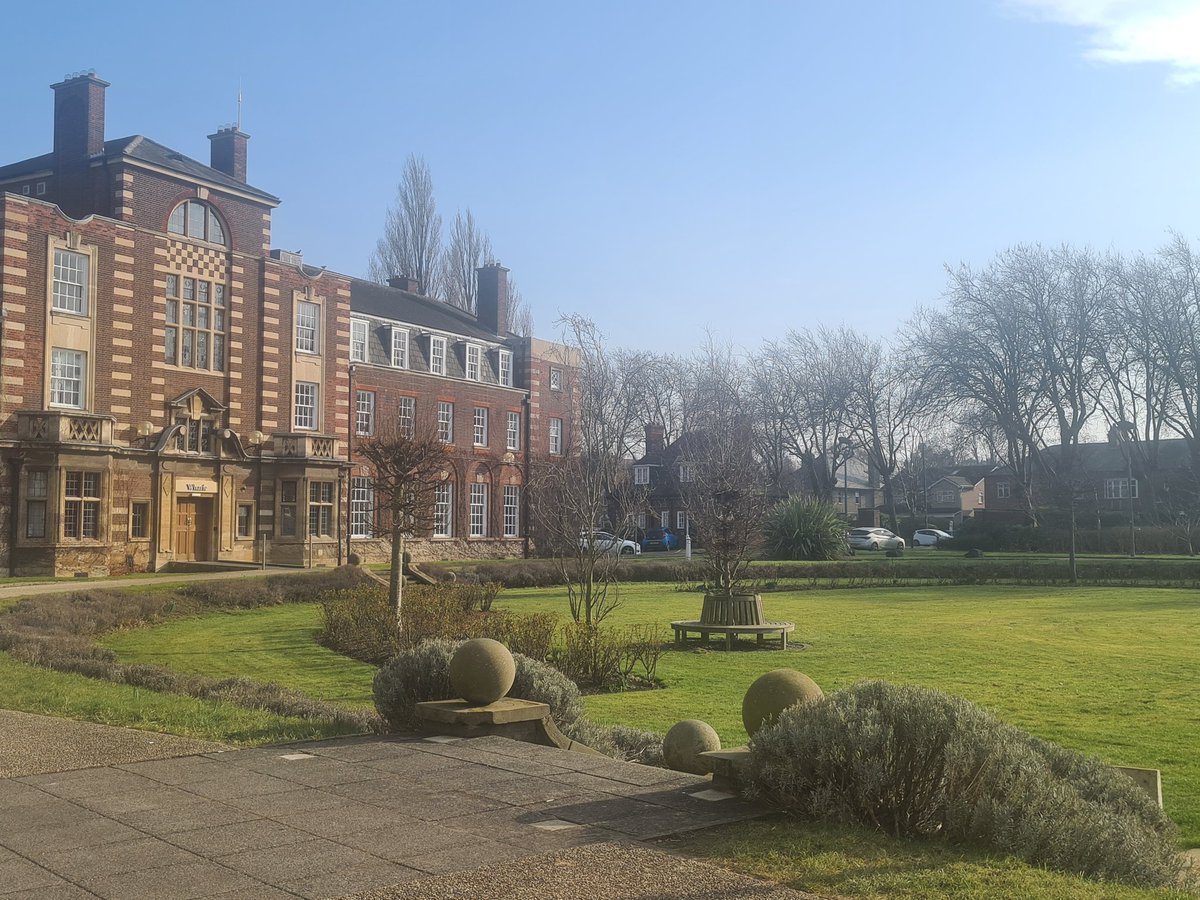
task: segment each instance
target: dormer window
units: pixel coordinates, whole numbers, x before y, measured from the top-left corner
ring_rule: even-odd
[[[638,465],[633,467],[634,485],[648,485],[650,482],[650,467],[645,465]]]
[[[216,213],[208,204],[195,200],[189,200],[181,203],[173,210],[168,222],[168,232],[195,239],[223,245],[227,243],[224,229]]]
[[[468,380],[477,381],[481,380],[481,366],[482,352],[480,346],[473,344],[467,344],[466,349],[466,356],[465,375]]]

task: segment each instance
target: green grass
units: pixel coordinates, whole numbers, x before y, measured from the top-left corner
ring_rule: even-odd
[[[234,612],[220,612],[193,618],[181,619],[156,627],[114,632],[99,642],[117,652],[123,660],[160,664],[178,671],[220,678],[239,676],[262,682],[277,682],[319,700],[359,707],[373,707],[371,686],[375,668],[336,653],[318,644],[316,639],[321,623],[321,607],[316,604],[301,603]]]
[[[0,652],[0,703],[7,709],[61,717],[242,745],[285,742],[335,736],[346,732],[336,727],[244,708],[230,704],[155,692],[26,665]]]
[[[696,650],[665,653],[657,671],[667,686],[662,690],[590,696],[586,708],[596,719],[664,731],[681,718],[700,718],[712,724],[728,747],[747,740],[740,719],[740,701],[750,683],[762,673],[781,666],[801,669],[829,691],[868,677],[918,684],[959,695],[997,711],[1006,721],[1077,750],[1093,753],[1112,763],[1162,769],[1166,809],[1179,824],[1189,845],[1200,845],[1200,760],[1195,753],[1197,721],[1195,686],[1200,680],[1200,594],[1184,589],[1064,589],[990,586],[782,592],[762,595],[767,618],[796,622],[793,638],[809,647],[783,652]],[[610,620],[615,624],[661,624],[699,617],[701,594],[676,592],[665,586],[635,584],[621,588],[624,604]],[[560,590],[506,590],[499,605],[528,610],[564,610],[567,604]]]
[[[748,823],[707,830],[671,841],[673,848],[752,875],[825,896],[873,898],[986,897],[990,900],[1070,900],[1085,898],[1112,900],[1165,900],[1186,895],[1162,890],[1140,889],[1092,881],[1034,867],[1016,859],[999,857],[933,842],[898,840],[857,828],[801,823],[781,819]]]

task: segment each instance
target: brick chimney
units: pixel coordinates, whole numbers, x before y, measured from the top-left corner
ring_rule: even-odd
[[[477,283],[476,313],[479,325],[500,336],[508,335],[508,270],[497,262],[493,262],[476,269]]]
[[[417,279],[407,275],[399,275],[387,278],[387,283],[390,287],[411,293],[420,294],[420,286]]]
[[[240,182],[245,183],[247,176],[247,142],[250,137],[233,124],[219,128],[214,134],[207,135],[210,142],[210,164],[212,168],[230,176]]]
[[[64,168],[83,169],[92,157],[102,153],[104,148],[105,114],[105,89],[110,85],[89,71],[65,79],[51,86],[55,93],[53,149],[56,171],[61,173]]]
[[[664,430],[663,426],[656,424],[647,424],[645,427],[645,452],[647,456],[653,454],[660,453],[664,448]]]

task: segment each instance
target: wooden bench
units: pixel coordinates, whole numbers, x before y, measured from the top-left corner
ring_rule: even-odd
[[[787,649],[787,635],[795,629],[794,622],[767,622],[751,625],[736,625],[716,624],[697,621],[677,621],[671,623],[677,645],[682,647],[687,644],[689,634],[696,633],[703,644],[708,645],[711,634],[724,634],[726,650],[732,650],[736,639],[742,635],[749,634],[755,636],[759,645],[763,644],[768,636],[776,636],[780,643],[780,649]]]

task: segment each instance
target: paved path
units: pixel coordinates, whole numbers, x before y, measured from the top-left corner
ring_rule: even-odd
[[[144,587],[177,584],[198,581],[212,581],[285,574],[293,575],[328,570],[275,567],[263,569],[241,569],[234,571],[188,573],[166,573],[136,577],[111,577],[84,579],[63,579],[50,582],[19,582],[11,584],[0,584],[0,600],[10,599],[43,594],[68,593],[83,590],[103,590],[130,587]]]
[[[697,828],[756,817],[761,809],[714,791],[708,779],[498,738],[472,740],[362,737],[189,756],[0,780],[0,897],[103,898],[174,900],[340,896],[526,858],[529,872],[548,864],[532,857],[602,842],[624,846]],[[728,892],[695,897],[787,896]],[[594,882],[588,900],[604,896],[603,882]],[[760,883],[743,878],[743,888],[759,890]],[[627,874],[639,865],[625,857]],[[645,873],[653,886],[658,871]]]
[[[0,709],[0,778],[45,773],[179,756],[227,749],[221,744],[160,733],[109,726]],[[4,889],[0,883],[0,896]]]

